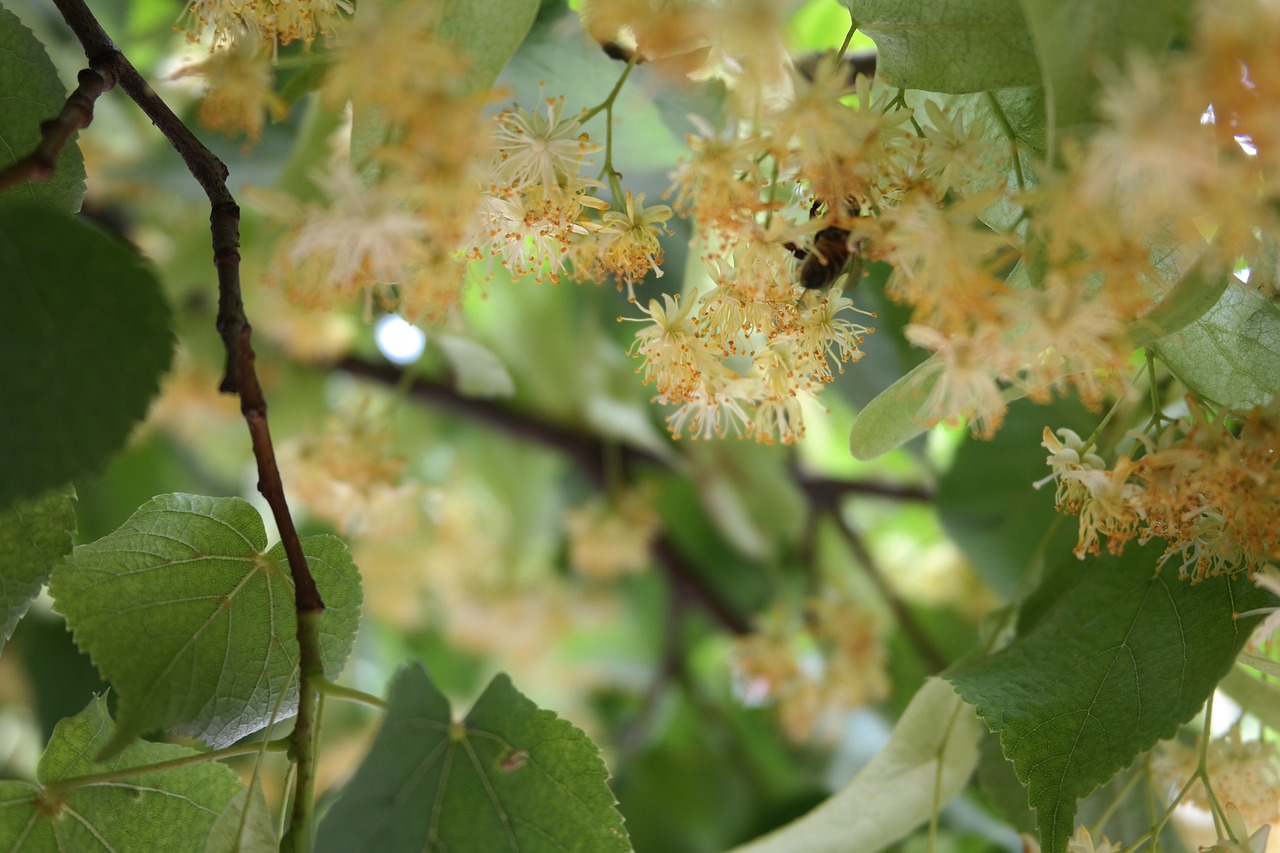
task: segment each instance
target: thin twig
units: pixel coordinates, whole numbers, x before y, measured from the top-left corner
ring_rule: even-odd
[[[299,710],[290,742],[297,773],[289,838],[297,850],[309,850],[313,831],[315,716],[319,699],[314,679],[324,676],[319,637],[319,619],[325,607],[309,569],[286,500],[269,431],[266,402],[255,371],[250,326],[244,313],[239,274],[239,208],[227,185],[228,170],[161,99],[113,42],[82,0],[52,0],[83,47],[92,73],[101,76],[102,92],[118,84],[142,110],[176,150],[209,199],[214,265],[217,273],[219,293],[218,328],[227,354],[220,391],[239,394],[259,473],[258,488],[272,510],[287,557],[295,589],[299,651]],[[86,120],[92,117],[92,100],[88,114],[81,113]]]
[[[864,574],[869,578],[892,612],[900,628],[928,670],[935,675],[948,667],[949,661],[929,636],[908,606],[890,585],[863,539],[845,520],[839,512],[833,512],[832,516]]]
[[[606,486],[605,461],[612,445],[594,434],[545,421],[491,401],[468,398],[441,384],[420,377],[404,386],[408,395],[439,409],[453,413],[520,439],[559,451],[570,457],[598,487]],[[654,543],[654,553],[663,569],[681,593],[696,601],[725,628],[736,635],[750,632],[750,622],[731,605],[704,579],[697,573],[670,539],[661,535]],[[397,387],[404,378],[400,369],[349,358],[339,363],[338,368],[358,376]],[[665,462],[646,450],[631,445],[615,443],[625,469],[639,462],[665,468]]]
[[[95,100],[110,88],[109,81],[91,68],[79,71],[77,88],[70,94],[62,109],[56,117],[42,123],[40,129],[41,139],[33,151],[0,171],[0,192],[27,182],[48,180],[54,173],[58,157],[79,130],[88,126],[92,120]]]

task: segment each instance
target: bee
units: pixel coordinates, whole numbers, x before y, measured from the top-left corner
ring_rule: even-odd
[[[862,258],[860,247],[851,244],[851,230],[835,225],[828,225],[817,232],[809,248],[802,248],[789,242],[784,245],[798,259],[802,261],[799,272],[799,283],[806,289],[817,290],[829,287],[847,270],[854,285],[861,276]],[[810,219],[817,219],[827,206],[825,201],[816,200],[811,208]],[[854,199],[847,199],[845,203],[851,218],[859,215],[860,209]]]

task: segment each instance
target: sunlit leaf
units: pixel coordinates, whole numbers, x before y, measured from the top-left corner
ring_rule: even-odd
[[[878,52],[877,75],[895,87],[953,93],[1034,85],[1040,81],[1040,71],[1033,44],[1017,0],[960,0],[941,4],[927,0],[843,0],[862,32],[874,39]]]
[[[99,763],[92,760],[114,736],[105,698],[95,698],[83,712],[58,724],[38,767],[37,785],[19,781],[0,781],[0,848],[11,853],[81,853],[137,851],[164,851],[168,853],[202,853],[215,820],[243,787],[234,772],[225,766],[213,761],[101,781],[60,792],[47,790],[47,786],[74,777],[111,772],[197,755],[196,751],[176,745],[136,742],[110,761]]]
[[[597,748],[581,732],[549,711],[541,710],[515,690],[506,676],[496,676],[462,722],[453,722],[447,699],[436,689],[420,665],[402,669],[393,683],[387,718],[366,759],[320,826],[317,848],[321,853],[372,850],[388,853],[431,851],[493,851],[606,853],[631,849]]]
[[[19,497],[31,497],[97,470],[122,446],[135,423],[143,417],[172,355],[171,314],[154,273],[125,245],[80,220],[41,204],[0,204],[0,336],[10,357],[0,360],[0,446],[8,451],[0,473],[0,510]]]
[[[1175,375],[1196,393],[1223,406],[1241,410],[1264,405],[1274,398],[1280,386],[1280,306],[1257,290],[1232,279],[1215,306],[1196,321],[1153,343],[1152,347]]]
[[[6,95],[0,98],[0,169],[31,153],[41,140],[41,123],[58,115],[66,101],[68,93],[44,47],[31,31],[10,11],[0,6],[0,92]],[[46,181],[30,182],[5,192],[0,199],[42,202],[67,212],[79,211],[85,191],[85,172],[78,144],[72,141],[61,153],[52,176]]]
[[[118,728],[106,754],[118,751],[138,736],[163,727],[197,738],[217,748],[266,726],[283,695],[279,716],[292,716],[298,704],[294,673],[298,657],[293,584],[282,544],[267,550],[263,520],[245,500],[174,494],[156,497],[139,509],[121,528],[104,538],[76,549],[55,571],[49,588],[75,637],[119,695]],[[302,546],[327,608],[321,619],[321,641],[326,676],[336,679],[349,652],[358,626],[361,591],[359,576],[342,541],[322,535],[303,538]]]
[[[1131,544],[1122,557],[1077,561],[1068,557],[1045,582],[1059,585],[1061,591],[1025,634],[997,653],[952,670],[947,677],[1000,738],[1005,754],[1028,789],[1045,853],[1062,853],[1075,827],[1076,802],[1195,715],[1232,664],[1254,620],[1232,618],[1270,598],[1245,579],[1212,578],[1194,586],[1177,578],[1176,572],[1157,573],[1154,566],[1161,549],[1155,544],[1140,548]]]
[[[976,718],[947,683],[933,678],[920,689],[899,720],[887,745],[841,790],[804,817],[749,844],[735,849],[732,853],[844,853],[854,848],[861,853],[874,853],[901,838],[941,809],[965,787],[978,761],[981,728]]]
[[[18,623],[47,580],[55,561],[71,551],[71,534],[75,531],[74,490],[63,488],[50,491],[36,499],[19,501],[0,515],[0,616],[3,620],[0,649],[9,638]]]

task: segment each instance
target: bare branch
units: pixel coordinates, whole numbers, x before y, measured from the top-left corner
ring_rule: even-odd
[[[0,192],[27,182],[48,180],[54,173],[58,157],[79,130],[91,124],[95,100],[113,86],[113,81],[92,68],[79,71],[77,88],[70,94],[63,108],[56,117],[43,123],[40,128],[41,140],[32,152],[0,171]]]

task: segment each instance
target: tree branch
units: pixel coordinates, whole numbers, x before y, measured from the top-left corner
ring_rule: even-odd
[[[40,128],[41,140],[32,152],[0,171],[0,192],[27,182],[48,180],[54,173],[58,157],[79,130],[89,125],[92,120],[95,100],[111,87],[112,82],[92,68],[79,71],[77,88],[70,94],[58,116],[43,123]]]
[[[258,489],[271,508],[286,553],[295,590],[299,652],[299,711],[290,740],[291,756],[298,769],[288,839],[296,850],[309,851],[313,834],[315,719],[318,707],[316,679],[324,676],[318,622],[325,607],[306,560],[286,499],[271,440],[265,399],[255,370],[250,326],[244,313],[239,272],[239,208],[226,183],[228,169],[167,106],[107,35],[83,0],[53,0],[56,6],[84,49],[91,69],[81,74],[81,87],[90,73],[101,78],[101,92],[118,84],[152,121],[181,157],[210,200],[213,258],[220,293],[217,326],[227,355],[220,391],[238,394],[251,439],[259,476]],[[79,109],[85,125],[92,116],[92,99],[87,113]]]

